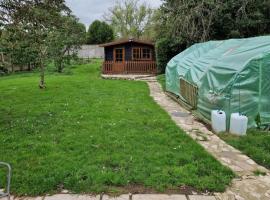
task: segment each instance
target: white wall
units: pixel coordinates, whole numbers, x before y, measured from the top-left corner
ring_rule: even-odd
[[[81,58],[104,58],[104,49],[103,47],[99,47],[99,45],[83,45],[79,51],[78,52],[78,57]]]

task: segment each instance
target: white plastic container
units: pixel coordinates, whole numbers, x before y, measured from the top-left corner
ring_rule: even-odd
[[[248,123],[248,119],[246,116],[242,115],[238,114],[240,113],[233,113],[231,114],[230,123],[230,133],[242,136],[245,135],[246,135]]]
[[[219,133],[227,131],[226,130],[226,113],[224,111],[220,110],[213,110],[211,113],[211,118],[212,128],[215,133]]]

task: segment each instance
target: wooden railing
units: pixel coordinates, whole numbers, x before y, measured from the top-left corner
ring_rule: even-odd
[[[156,74],[157,72],[157,65],[155,61],[126,61],[122,63],[116,63],[112,61],[106,61],[103,63],[102,70],[103,74]]]
[[[111,61],[104,61],[103,64],[102,69],[102,73],[105,74],[109,74],[113,72],[113,63],[115,62]]]

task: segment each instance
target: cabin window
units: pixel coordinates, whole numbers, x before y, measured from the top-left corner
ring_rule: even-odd
[[[133,48],[133,59],[136,60],[140,59],[140,48]]]
[[[117,48],[119,49],[115,49],[115,61],[118,62],[122,62],[123,60],[123,56],[124,58],[123,53],[123,49],[121,48]]]
[[[147,48],[143,48],[142,51],[142,58],[145,59],[151,59],[151,50]]]
[[[133,48],[132,51],[132,56],[133,60],[151,60],[152,56],[151,53],[151,49],[149,48]]]

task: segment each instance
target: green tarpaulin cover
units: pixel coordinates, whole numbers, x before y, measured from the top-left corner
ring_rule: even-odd
[[[224,110],[229,120],[230,113],[239,112],[249,117],[249,127],[256,127],[256,118],[259,113],[262,123],[270,123],[270,36],[257,37],[244,39],[233,39],[221,41],[212,41],[196,44],[192,46],[173,58],[168,64],[166,70],[166,87],[167,91],[171,92],[181,97],[180,90],[180,83],[179,79],[182,78],[198,87],[197,111],[210,121],[211,117],[211,110],[218,109]]]

